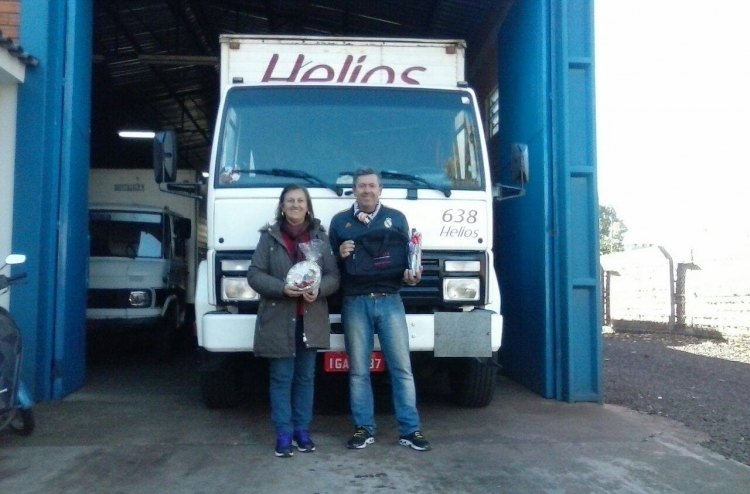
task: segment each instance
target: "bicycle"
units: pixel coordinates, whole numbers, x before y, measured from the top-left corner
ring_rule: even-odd
[[[32,409],[33,401],[30,394],[20,378],[22,359],[22,339],[20,329],[8,310],[0,306],[0,431],[8,427],[18,434],[24,436],[31,435],[35,428],[35,421]],[[7,276],[0,273],[0,294],[7,292],[11,285],[26,277],[26,273],[21,273],[14,276]],[[25,255],[11,254],[5,259],[5,263],[0,270],[12,265],[23,264],[26,259]]]

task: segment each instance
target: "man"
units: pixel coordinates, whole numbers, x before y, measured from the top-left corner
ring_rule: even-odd
[[[370,167],[355,171],[353,178],[353,192],[356,202],[352,207],[336,214],[331,222],[329,233],[334,254],[338,253],[341,265],[342,319],[350,369],[350,403],[356,432],[347,443],[349,449],[361,449],[375,442],[374,400],[370,377],[370,363],[374,340],[374,334],[378,334],[380,343],[391,378],[394,406],[399,429],[400,444],[423,452],[432,448],[422,434],[416,404],[416,395],[410,360],[408,333],[404,307],[399,292],[402,284],[416,285],[421,279],[421,268],[413,274],[406,268],[403,273],[354,277],[346,271],[345,262],[355,249],[354,238],[364,233],[378,229],[391,229],[402,233],[408,237],[409,229],[407,220],[401,212],[381,204],[382,183],[380,175]]]

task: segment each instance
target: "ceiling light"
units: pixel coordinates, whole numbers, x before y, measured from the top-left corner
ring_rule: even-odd
[[[118,131],[118,135],[123,138],[149,139],[153,139],[156,133],[152,131],[142,131],[128,130]]]
[[[209,172],[205,171],[201,173],[204,178],[208,178],[209,176]]]

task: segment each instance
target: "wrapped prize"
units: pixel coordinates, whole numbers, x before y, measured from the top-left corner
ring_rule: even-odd
[[[314,291],[319,286],[322,274],[319,265],[313,261],[306,260],[295,264],[288,272],[286,278],[286,283],[298,289],[303,290]]]
[[[305,260],[297,263],[290,269],[286,276],[286,283],[300,290],[311,292],[315,292],[319,287],[322,276],[322,271],[318,261],[322,255],[323,250],[326,246],[325,242],[319,239],[314,239],[309,242],[299,244],[299,248],[305,256]]]
[[[411,236],[409,242],[409,268],[411,276],[416,276],[420,269],[422,262],[421,248],[422,242],[422,234],[412,227]]]

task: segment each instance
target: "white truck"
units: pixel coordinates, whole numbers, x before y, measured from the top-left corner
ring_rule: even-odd
[[[259,227],[272,220],[282,187],[290,183],[301,183],[309,188],[316,216],[327,226],[335,213],[351,206],[352,171],[369,166],[381,172],[383,180],[382,202],[403,212],[411,225],[423,234],[423,282],[401,291],[407,314],[410,348],[415,363],[431,362],[448,370],[454,401],[465,406],[487,406],[495,390],[496,357],[502,338],[501,296],[493,262],[493,191],[484,134],[475,94],[464,82],[464,41],[232,35],[221,35],[221,101],[213,142],[207,191],[208,257],[199,267],[196,293],[197,338],[202,361],[201,385],[204,402],[209,407],[233,406],[241,398],[243,357],[252,354],[258,295],[247,284],[246,273],[259,237]],[[325,372],[347,371],[347,364],[338,303],[335,297],[330,302],[332,326],[329,352],[321,352]],[[167,131],[155,144],[163,147],[154,156],[174,156],[174,140]],[[170,162],[154,159],[157,178],[171,177]],[[529,163],[521,152],[519,164]]]
[[[114,332],[145,333],[151,340],[155,354],[160,358],[168,358],[172,352],[186,317],[192,317],[198,253],[195,230],[198,205],[194,199],[162,191],[155,182],[152,170],[112,169],[91,169],[90,173],[89,212],[90,252],[87,303],[87,333],[90,338],[106,338]],[[195,172],[181,170],[175,175],[178,182],[196,183]]]

